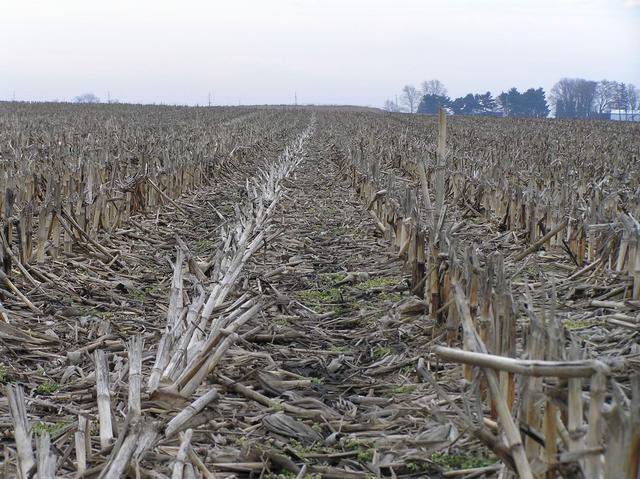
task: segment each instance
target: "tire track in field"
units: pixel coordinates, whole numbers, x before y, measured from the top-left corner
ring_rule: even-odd
[[[432,465],[425,461],[433,450],[453,437],[452,426],[438,423],[425,405],[426,386],[416,383],[414,371],[417,357],[426,351],[421,314],[412,314],[417,302],[409,294],[402,261],[378,233],[348,183],[325,154],[324,148],[317,137],[310,143],[308,155],[285,185],[287,189],[275,212],[274,225],[280,228],[281,234],[252,259],[247,267],[252,287],[273,298],[275,304],[266,311],[259,324],[246,334],[244,347],[234,352],[234,366],[224,373],[244,384],[251,384],[261,393],[282,404],[304,409],[299,415],[289,409],[284,412],[244,402],[240,410],[235,409],[235,430],[246,431],[239,439],[230,429],[225,440],[242,447],[241,458],[269,454],[285,456],[299,466],[306,464],[310,472],[341,475],[347,467],[357,477],[373,474],[433,473]],[[223,410],[231,410],[231,396],[221,401]]]

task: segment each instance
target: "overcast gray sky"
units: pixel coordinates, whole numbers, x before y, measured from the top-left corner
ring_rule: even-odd
[[[400,91],[403,85],[438,77],[454,97],[469,92],[491,91],[495,94],[510,87],[550,87],[562,76],[615,80],[640,84],[640,0],[237,0],[181,1],[141,0],[0,0],[0,99],[36,100],[69,99],[87,91],[129,102],[205,104],[210,90],[216,104],[292,103],[295,90],[300,102],[351,104],[379,106]]]

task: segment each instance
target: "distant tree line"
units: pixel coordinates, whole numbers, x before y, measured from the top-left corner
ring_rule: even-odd
[[[531,88],[521,94],[515,87],[506,92],[502,92],[498,97],[494,98],[490,92],[470,94],[451,99],[447,94],[447,89],[440,80],[429,80],[422,83],[420,90],[411,85],[407,85],[403,88],[399,105],[390,100],[385,101],[384,109],[388,111],[407,111],[411,113],[436,114],[439,108],[444,108],[457,115],[502,116],[546,117],[549,113],[544,90],[540,88],[536,89]]]
[[[522,93],[515,87],[501,93],[494,98],[490,92],[480,93],[470,93],[453,99],[448,96],[446,87],[440,80],[430,80],[423,82],[420,89],[410,85],[404,86],[399,101],[387,100],[384,105],[385,110],[393,112],[405,111],[410,113],[435,114],[441,107],[456,115],[493,116],[544,118],[548,117],[553,107],[556,118],[609,118],[610,110],[634,110],[638,108],[639,91],[634,85],[605,80],[598,82],[581,79],[562,78],[551,90],[548,104],[546,94],[543,88],[530,88]]]
[[[83,94],[75,97],[74,100],[75,103],[100,103],[100,98],[95,95],[96,94],[90,93],[85,93]]]
[[[84,93],[84,94],[74,97],[74,103],[87,103],[91,104],[100,103],[101,99],[93,93]],[[121,102],[117,99],[112,99],[108,94],[107,103],[112,104],[116,104]]]
[[[635,85],[622,82],[610,81],[605,79],[598,82],[579,78],[563,78],[555,84],[551,91],[550,100],[555,109],[555,118],[609,118],[609,111],[614,110],[633,111],[638,109],[640,92]]]

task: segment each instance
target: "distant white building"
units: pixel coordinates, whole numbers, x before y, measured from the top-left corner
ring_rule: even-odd
[[[610,110],[610,120],[621,121],[640,121],[640,110]]]

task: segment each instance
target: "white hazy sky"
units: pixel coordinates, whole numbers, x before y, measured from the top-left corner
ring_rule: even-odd
[[[615,80],[640,84],[640,0],[202,0],[163,1],[159,0],[0,0],[0,99],[37,100],[69,100],[85,91],[127,102],[205,104],[210,90],[215,104],[291,103],[296,90],[299,102],[354,104],[378,106],[399,92],[404,84],[437,78],[444,82],[451,96],[488,91],[496,94],[513,86],[523,89],[540,86],[548,89],[562,76]]]

